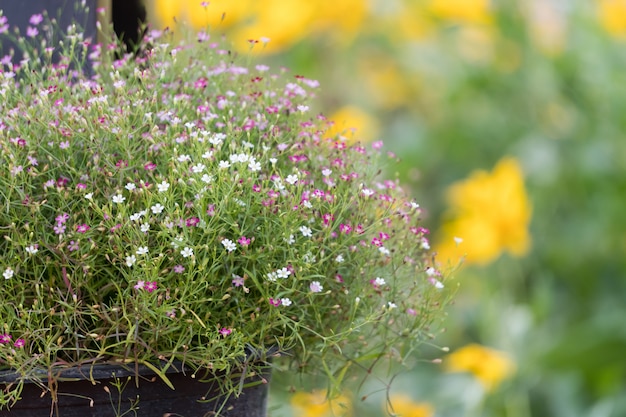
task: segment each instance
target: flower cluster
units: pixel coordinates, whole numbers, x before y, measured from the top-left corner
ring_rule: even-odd
[[[429,250],[427,230],[420,226],[421,208],[402,191],[397,182],[379,178],[382,158],[396,159],[381,151],[381,142],[368,148],[325,133],[333,123],[320,114],[311,114],[307,105],[318,87],[316,81],[259,65],[242,65],[217,43],[169,45],[167,34],[148,33],[150,48],[142,57],[125,56],[119,59],[105,47],[80,41],[73,52],[92,61],[93,75],[77,72],[67,55],[54,63],[18,62],[8,57],[0,73],[0,190],[6,203],[0,214],[0,265],[5,279],[0,284],[0,322],[3,331],[19,337],[9,352],[10,334],[1,336],[0,367],[28,372],[35,367],[47,368],[63,362],[184,360],[191,365],[228,371],[252,351],[288,351],[299,368],[315,370],[322,361],[329,372],[347,360],[364,365],[385,355],[408,355],[424,337],[448,296]]]

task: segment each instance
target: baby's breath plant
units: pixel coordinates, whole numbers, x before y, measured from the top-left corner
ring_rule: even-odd
[[[66,38],[72,58],[60,51],[60,61],[53,62],[51,53],[31,62],[5,55],[0,74],[0,302],[0,368],[31,379],[38,371],[106,363],[136,363],[149,366],[161,374],[176,361],[194,369],[257,372],[263,364],[253,361],[262,353],[279,354],[298,371],[326,373],[334,387],[340,384],[348,368],[370,370],[373,364],[389,357],[404,364],[420,343],[431,337],[429,326],[439,316],[449,295],[429,249],[427,230],[420,226],[421,208],[393,181],[380,177],[382,165],[396,158],[382,150],[380,141],[367,146],[324,134],[331,124],[322,114],[312,114],[309,104],[319,86],[316,81],[244,62],[202,33],[195,43],[170,45],[165,34],[150,32],[142,55],[117,58],[119,49]],[[21,383],[5,388],[0,401],[5,407],[16,401]],[[236,393],[236,385],[226,385],[227,393]],[[88,59],[90,71],[80,71]],[[38,37],[27,40],[37,48]]]

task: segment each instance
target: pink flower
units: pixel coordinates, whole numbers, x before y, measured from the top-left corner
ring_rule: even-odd
[[[14,343],[14,347],[19,348],[23,348],[25,345],[25,340],[22,338],[18,338]]]
[[[69,214],[65,213],[62,214],[57,216],[55,219],[56,220],[58,224],[64,224],[69,218],[70,217]]]
[[[237,241],[240,245],[244,247],[248,246],[251,242],[251,239],[244,237],[246,236],[241,236]]]
[[[30,17],[29,22],[30,24],[35,26],[39,24],[43,21],[43,17],[42,14],[34,14]]]
[[[174,266],[173,269],[174,272],[180,274],[184,272],[185,271],[185,267],[184,266],[179,264],[179,265]]]
[[[0,344],[5,344],[10,343],[11,339],[11,335],[7,334],[0,334]]]
[[[29,26],[28,26],[26,31],[26,35],[31,38],[37,36],[39,33],[37,29],[37,28]]]
[[[219,332],[220,334],[225,337],[231,334],[232,332],[232,330],[228,328],[223,328],[219,330]]]
[[[134,289],[141,290],[139,289],[144,289],[145,285],[145,281],[141,280],[137,282],[137,283],[134,287]]]
[[[346,234],[350,233],[352,231],[352,227],[348,224],[343,224],[342,222],[339,227],[340,232],[342,232]]]
[[[156,164],[152,162],[149,162],[144,165],[144,169],[148,171],[152,171],[152,170],[156,169],[157,165]]]
[[[200,220],[198,217],[193,217],[186,220],[186,226],[189,227],[197,226],[199,224]]]
[[[269,304],[276,307],[281,305],[281,300],[279,299],[269,298]]]
[[[76,231],[79,233],[86,233],[90,228],[90,226],[86,224],[81,224],[76,226]]]
[[[145,285],[145,290],[149,292],[150,293],[156,290],[157,288],[157,283],[154,281],[150,281],[152,282],[147,282]]]

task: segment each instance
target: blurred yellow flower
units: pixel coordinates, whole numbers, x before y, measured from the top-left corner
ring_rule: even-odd
[[[213,0],[205,4],[198,0],[146,0],[150,20],[159,27],[183,25],[195,30],[218,26],[223,29],[229,29],[236,49],[246,52],[250,47],[249,40],[270,39],[263,47],[254,47],[252,52],[263,53],[272,53],[290,47],[312,33],[325,33],[338,34],[350,40],[359,31],[368,11],[366,0],[346,0],[339,2],[332,0],[318,0],[314,2],[306,0],[267,0],[260,2],[249,0]]]
[[[516,256],[523,256],[529,251],[531,238],[528,229],[531,217],[531,206],[526,192],[521,168],[515,158],[505,158],[496,165],[492,172],[476,171],[468,178],[450,186],[447,196],[451,207],[449,213],[450,220],[443,224],[435,249],[441,262],[456,264],[464,255],[466,264],[486,264],[496,259],[505,250]]]
[[[317,9],[315,2],[304,0],[266,0],[262,2],[256,2],[250,10],[249,21],[234,32],[232,36],[235,42],[235,47],[240,50],[249,49],[248,40],[252,39],[257,40],[266,37],[270,41],[262,48],[254,48],[253,52],[267,53],[280,51],[300,41],[311,32],[311,26],[316,17],[315,13]]]
[[[434,414],[434,409],[429,403],[415,402],[409,396],[402,394],[395,394],[390,397],[391,410],[394,416],[401,417],[432,417]]]
[[[516,367],[513,361],[504,352],[485,347],[477,344],[469,344],[448,355],[444,360],[445,369],[449,372],[469,372],[475,376],[487,390],[492,390],[496,388],[508,377],[515,373]]]
[[[326,397],[326,392],[321,390],[315,390],[311,393],[303,392],[296,392],[291,398],[291,405],[295,412],[297,417],[348,417],[352,415],[352,405],[350,400],[346,395],[341,395],[331,400]]]
[[[375,139],[378,133],[378,124],[374,118],[360,108],[353,106],[345,106],[336,111],[329,119],[333,121],[334,125],[326,132],[326,137],[331,138],[338,134],[345,137],[349,142],[364,141],[366,142]]]
[[[609,33],[615,36],[626,36],[626,2],[623,0],[598,0],[598,10],[600,23]]]
[[[445,20],[449,20],[454,22],[465,23],[482,24],[489,23],[492,19],[489,0],[431,0],[429,4],[429,10],[434,16]]]
[[[360,61],[358,74],[364,79],[363,88],[367,90],[368,96],[377,106],[389,109],[394,109],[415,100],[415,90],[419,88],[420,84],[420,80],[416,73],[410,77],[404,76],[397,64],[389,55],[381,51],[376,51],[368,50]]]
[[[159,27],[184,25],[196,30],[204,29],[208,26],[213,27],[220,25],[220,27],[228,27],[236,24],[248,16],[252,7],[253,0],[212,0],[205,5],[201,1],[195,0],[146,0],[146,7],[148,11],[148,19]]]

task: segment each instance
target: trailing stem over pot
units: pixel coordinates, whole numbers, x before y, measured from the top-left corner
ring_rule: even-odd
[[[63,41],[61,62],[49,63],[54,47],[42,47],[46,31],[21,41],[32,48],[27,58],[0,53],[0,193],[3,203],[0,215],[0,366],[30,377],[36,370],[106,362],[134,362],[158,369],[174,359],[189,366],[227,372],[239,370],[251,350],[287,352],[286,360],[299,370],[326,373],[335,387],[345,378],[347,368],[369,370],[378,360],[392,358],[404,363],[422,342],[433,337],[428,326],[439,317],[450,295],[428,245],[428,231],[420,225],[421,207],[403,192],[398,183],[380,176],[384,163],[396,160],[376,142],[368,146],[325,134],[332,122],[309,108],[319,83],[281,69],[276,72],[264,65],[246,63],[202,31],[191,44],[170,45],[168,33],[148,32],[146,53],[115,60],[116,47],[101,47],[71,31]],[[0,397],[5,406],[14,400],[18,383]],[[84,60],[92,60],[93,76],[76,71]]]

